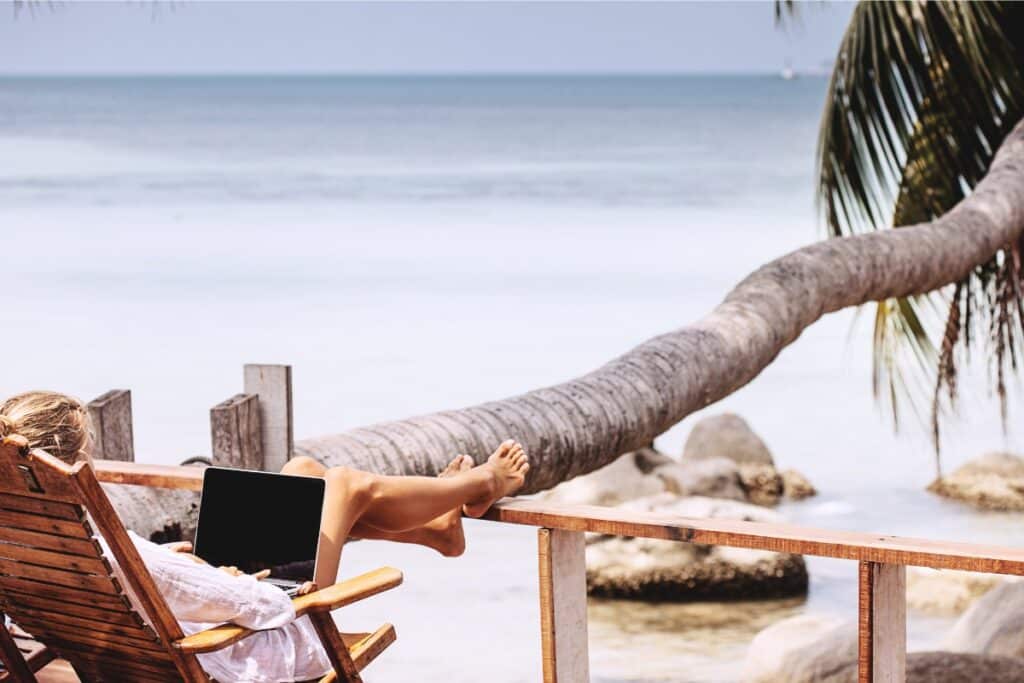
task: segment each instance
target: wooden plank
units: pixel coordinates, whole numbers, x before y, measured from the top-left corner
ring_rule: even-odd
[[[106,483],[146,486],[150,487],[201,491],[203,482],[203,468],[197,467],[155,465],[151,464],[125,463],[115,461],[97,460],[94,464],[95,473],[99,481]]]
[[[0,528],[5,527],[36,531],[48,534],[72,537],[83,539],[92,539],[92,534],[85,520],[76,521],[66,520],[43,516],[29,512],[12,511],[0,509]]]
[[[157,659],[168,659],[166,649],[157,640],[124,636],[82,629],[55,621],[27,619],[23,617],[21,623],[32,632],[39,634],[43,641],[50,637],[64,641],[78,643],[118,651],[143,654],[150,653]]]
[[[131,462],[135,459],[133,437],[131,391],[123,390],[110,390],[89,403],[87,407],[93,428],[92,454],[96,457],[111,460]]]
[[[0,544],[11,543],[80,556],[99,557],[99,550],[94,545],[94,540],[75,538],[13,528],[0,528]]]
[[[30,451],[26,439],[17,435],[10,435],[0,439],[0,494],[10,494],[31,498],[38,498],[69,503],[77,503],[77,495],[70,479],[71,467],[42,451]]]
[[[349,649],[350,656],[356,668],[361,671],[387,648],[391,644],[395,642],[396,636],[394,626],[390,624],[384,624],[373,633],[368,635],[354,643],[348,644],[347,639],[343,637]]]
[[[278,472],[292,456],[294,449],[292,391],[292,370],[290,365],[278,365],[246,364],[244,368],[244,393],[258,396],[261,423],[263,467],[266,471]]]
[[[547,683],[585,683],[589,681],[589,668],[586,595],[585,540],[582,532],[543,528],[538,530],[538,546],[543,680]]]
[[[108,575],[112,572],[109,563],[101,557],[94,557],[74,555],[69,555],[65,553],[0,542],[0,557],[39,565],[59,568],[69,571],[103,575]]]
[[[217,466],[256,470],[262,470],[264,463],[262,448],[262,432],[258,397],[248,394],[239,394],[213,407],[210,412],[212,452],[213,463]]]
[[[58,568],[30,565],[0,557],[0,575],[16,576],[24,576],[59,585],[86,590],[108,593],[120,593],[121,589],[116,580],[110,576],[106,576],[66,571]]]
[[[39,609],[19,608],[19,618],[27,623],[42,621],[56,621],[65,625],[96,632],[119,636],[156,640],[156,635],[149,627],[133,622],[129,625],[115,623],[109,620],[99,620]]]
[[[76,604],[116,610],[120,607],[126,608],[131,607],[126,597],[121,595],[83,590],[21,578],[0,575],[0,590],[6,591],[10,590],[33,594],[43,594],[58,600]]]
[[[483,518],[494,521],[559,529],[737,547],[909,566],[923,566],[944,569],[958,569],[988,573],[1024,575],[1024,549],[890,536],[878,534],[809,528],[795,525],[708,518],[696,519],[660,513],[651,513],[583,505],[558,505],[529,500],[498,502]]]
[[[142,618],[132,610],[121,607],[114,609],[110,609],[89,605],[81,605],[65,602],[42,595],[30,594],[13,591],[4,591],[0,596],[0,603],[16,622],[22,611],[43,611],[51,613],[58,617],[62,614],[91,619],[108,623],[126,626],[141,626],[143,622]]]
[[[858,683],[905,683],[906,659],[906,570],[903,566],[862,561],[859,566],[859,618]]]
[[[0,509],[18,511],[44,516],[76,521],[84,518],[84,512],[80,506],[37,498],[31,498],[5,493],[0,493]]]

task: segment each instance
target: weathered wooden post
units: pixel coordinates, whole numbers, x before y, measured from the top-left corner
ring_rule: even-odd
[[[93,429],[92,455],[98,459],[134,462],[134,453],[131,396],[130,390],[119,389],[107,392],[88,403],[87,407]]]
[[[263,470],[278,472],[291,457],[294,449],[291,365],[272,365],[246,364],[244,368],[244,393],[258,397],[258,401],[262,430]]]
[[[244,368],[244,393],[234,396],[211,409],[212,462],[218,466],[271,471],[279,471],[292,455],[293,447],[291,367],[286,365],[269,365],[247,364]]]
[[[257,396],[248,394],[238,394],[213,407],[210,412],[212,457],[213,464],[217,466],[260,470],[264,469],[260,414]]]
[[[862,561],[859,566],[859,683],[904,683],[906,664],[906,566]]]
[[[538,544],[543,682],[548,683],[587,683],[589,679],[589,666],[587,620],[587,600],[584,532],[542,528],[538,532]]]

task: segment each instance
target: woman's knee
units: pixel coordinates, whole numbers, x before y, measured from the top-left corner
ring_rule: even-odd
[[[322,464],[310,457],[306,456],[296,456],[288,461],[281,470],[282,474],[312,476],[323,476],[327,469]]]
[[[379,496],[378,477],[372,474],[351,468],[338,466],[328,469],[323,477],[327,480],[329,490],[339,491],[352,504],[359,506],[366,506]]]

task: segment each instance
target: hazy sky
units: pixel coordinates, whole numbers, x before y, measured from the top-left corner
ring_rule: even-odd
[[[0,74],[57,73],[233,73],[358,72],[778,72],[788,60],[798,69],[820,68],[831,61],[851,10],[850,4],[817,2],[802,8],[799,21],[784,29],[774,27],[772,2],[640,3],[533,2],[273,3],[146,0],[142,2],[58,2],[53,9],[45,2],[29,10],[0,12]]]

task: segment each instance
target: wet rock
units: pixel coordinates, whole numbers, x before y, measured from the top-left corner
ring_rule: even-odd
[[[831,617],[811,615],[800,615],[776,623],[757,634],[749,647],[740,679],[744,683],[836,683],[848,681],[851,668],[855,682],[858,650],[856,624],[852,621]]]
[[[806,477],[799,472],[793,469],[787,469],[781,473],[783,485],[783,493],[785,497],[794,500],[800,500],[815,496],[817,492],[815,488]]]
[[[603,537],[587,545],[587,590],[594,596],[658,601],[736,600],[790,597],[806,594],[808,582],[806,567],[802,557],[797,555],[639,538]],[[763,508],[739,502],[699,497],[677,499],[670,493],[622,504],[623,509],[656,512],[695,518],[713,517],[754,521],[779,521],[779,516]]]
[[[1017,657],[1024,657],[1024,582],[1016,581],[1001,584],[974,602],[954,625],[944,642],[944,649],[957,652]]]
[[[1013,580],[1013,577],[954,570],[939,570],[917,567],[907,567],[907,604],[913,609],[935,615],[953,615],[960,614],[983,595],[1005,582]]]
[[[727,458],[741,465],[749,464],[774,466],[772,455],[764,441],[753,431],[744,419],[732,412],[704,418],[695,424],[684,446],[683,461],[716,458]]]
[[[1010,453],[1000,452],[993,452],[984,455],[960,467],[949,476],[938,479],[928,486],[928,490],[939,495],[968,503],[982,509],[995,510],[1024,510],[1024,458]]]

